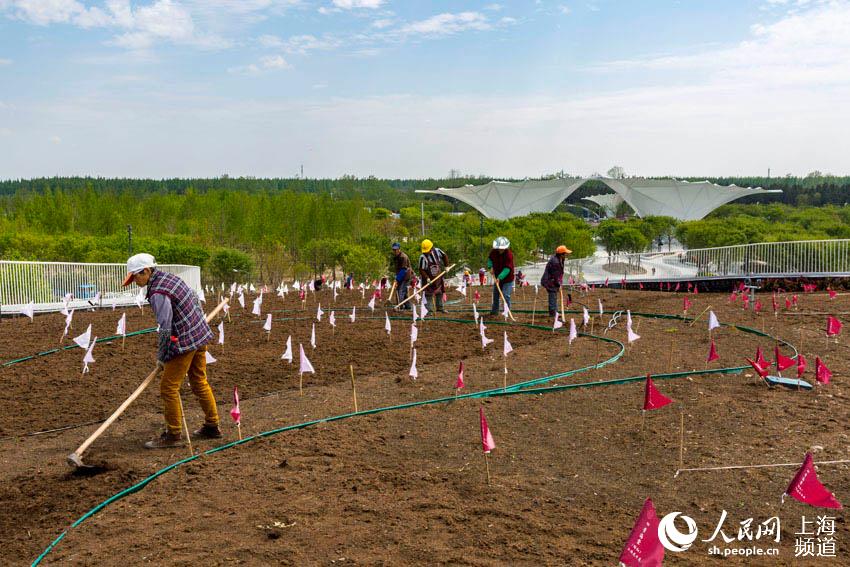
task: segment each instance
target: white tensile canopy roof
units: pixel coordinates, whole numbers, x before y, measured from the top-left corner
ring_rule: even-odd
[[[537,212],[551,212],[565,199],[575,191],[586,180],[579,178],[562,178],[553,180],[513,182],[493,181],[479,186],[467,185],[457,188],[440,188],[436,190],[417,190],[416,193],[427,193],[448,196],[469,204],[488,218],[502,220]]]
[[[678,180],[631,178],[624,179],[571,177],[539,181],[507,182],[493,181],[479,186],[467,185],[457,188],[440,188],[436,190],[417,190],[416,192],[448,196],[469,204],[488,218],[503,220],[536,212],[551,212],[565,199],[591,178],[606,183],[617,195],[598,195],[586,198],[607,208],[611,203],[615,209],[618,199],[627,202],[639,216],[670,216],[680,220],[699,220],[721,205],[749,195],[781,192],[781,190],[766,190],[759,188],[743,188],[735,185],[723,186],[706,181],[692,183]]]
[[[782,190],[767,190],[749,187],[743,188],[735,185],[723,186],[706,181],[692,183],[678,180],[632,178],[620,180],[604,178],[599,180],[605,183],[628,203],[639,216],[669,216],[681,220],[698,220],[703,218],[715,209],[722,205],[743,197],[756,194],[777,193]]]
[[[603,208],[607,217],[611,217],[615,216],[617,207],[625,200],[617,193],[612,193],[610,194],[603,194],[595,195],[583,198],[583,200],[592,202]]]

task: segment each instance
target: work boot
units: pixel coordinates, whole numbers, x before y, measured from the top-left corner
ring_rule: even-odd
[[[179,434],[171,434],[167,432],[163,432],[160,437],[147,442],[143,445],[147,449],[151,449],[170,448],[183,446],[184,444]]]
[[[205,424],[203,426],[196,430],[192,433],[192,438],[211,439],[218,439],[223,437],[223,434],[218,425],[213,426]]]

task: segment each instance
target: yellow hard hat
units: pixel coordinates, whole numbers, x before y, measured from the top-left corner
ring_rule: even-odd
[[[429,253],[433,246],[433,244],[430,240],[426,239],[422,241],[421,246],[421,252],[424,253]]]

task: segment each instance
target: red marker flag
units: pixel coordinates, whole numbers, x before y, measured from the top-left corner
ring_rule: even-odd
[[[694,284],[694,288],[693,290],[694,294],[698,294],[699,293],[699,289],[698,284]]]
[[[619,558],[620,564],[629,567],[661,567],[664,556],[664,548],[660,542],[658,535],[659,520],[652,501],[649,497],[645,502],[641,512],[634,525]]]
[[[680,283],[682,282],[677,282],[675,289],[675,290],[677,293],[680,289]]]
[[[772,308],[774,313],[778,312],[778,307],[776,295],[775,291],[772,295]]]
[[[459,367],[457,379],[455,386],[455,389],[461,389],[465,387],[464,378],[464,364],[461,360]]]
[[[840,334],[842,328],[842,324],[837,318],[833,316],[829,316],[828,318],[826,331],[828,336],[835,336]]]
[[[800,379],[804,373],[807,367],[807,362],[804,356],[800,352],[797,357],[797,378]]]
[[[797,307],[798,303],[798,297],[796,294],[792,296],[792,305],[795,307]]]
[[[829,297],[830,299],[834,299],[837,295],[837,293],[833,290],[828,290]]]
[[[766,378],[768,374],[768,366],[764,366],[758,362],[752,360],[748,358],[744,358],[753,368],[762,379]]]
[[[767,361],[764,357],[760,347],[757,347],[757,350],[755,358],[757,363],[764,368],[767,369],[773,364]]]
[[[645,392],[645,398],[643,410],[645,411],[659,409],[673,402],[673,400],[665,396],[657,390],[652,381],[650,375],[647,374]]]
[[[784,501],[784,496],[789,496],[801,502],[816,507],[836,509],[842,509],[841,503],[837,500],[833,494],[822,485],[818,478],[815,470],[811,453],[807,452],[803,463],[783,495],[782,500]]]
[[[816,357],[815,366],[815,372],[817,381],[824,384],[829,384],[832,376],[831,372],[821,360],[819,357]]]
[[[795,365],[796,363],[794,359],[787,357],[783,355],[779,352],[779,347],[775,346],[774,354],[778,371],[782,371]]]
[[[736,301],[738,296],[736,291],[732,291],[729,298],[729,303],[732,303]]]
[[[785,306],[786,310],[790,310],[792,306],[792,303],[790,299],[786,297],[785,302]]]
[[[707,358],[707,362],[711,362],[720,358],[717,352],[715,342],[712,338],[709,353]]]
[[[758,299],[757,299],[754,305],[754,311],[759,314],[762,309],[762,304],[760,300]]]
[[[482,408],[479,407],[481,436],[483,452],[488,455],[496,446],[485,416]]]
[[[684,297],[683,300],[683,311],[685,314],[689,310],[692,305],[691,301],[686,297]]]
[[[239,401],[238,390],[236,386],[234,386],[233,395],[233,399],[234,407],[230,410],[230,414],[233,420],[236,424],[240,424],[241,413],[240,410]]]

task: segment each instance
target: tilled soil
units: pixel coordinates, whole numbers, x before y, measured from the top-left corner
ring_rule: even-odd
[[[810,520],[826,512],[779,498],[794,474],[794,467],[676,473],[679,456],[679,424],[684,413],[684,467],[797,462],[811,449],[817,461],[846,458],[850,445],[845,425],[849,413],[844,391],[848,369],[846,340],[828,344],[824,337],[825,314],[848,308],[845,295],[829,301],[824,294],[800,295],[800,310],[758,317],[729,302],[726,294],[691,295],[693,317],[710,306],[722,321],[764,330],[800,347],[813,369],[816,354],[834,371],[833,384],[810,392],[768,388],[748,373],[657,380],[658,389],[678,403],[641,417],[644,382],[532,394],[461,400],[351,418],[277,434],[197,459],[166,474],[73,529],[46,559],[45,564],[329,564],[614,565],[645,498],[652,497],[660,516],[677,510],[696,519],[700,538],[688,552],[666,554],[668,564],[713,564],[722,561],[707,554],[710,538],[724,509],[728,514],[723,533],[736,538],[741,521],[780,516],[781,542],[752,541],[727,547],[778,546],[781,554],[775,559],[727,558],[731,562],[772,565],[794,563],[795,534],[804,515]],[[447,320],[425,321],[416,342],[419,380],[410,380],[409,320],[393,320],[392,341],[384,330],[384,309],[370,313],[359,293],[346,292],[336,301],[336,332],[328,324],[331,296],[325,291],[306,302],[265,296],[263,310],[275,314],[268,342],[260,320],[235,305],[232,322],[225,322],[225,345],[209,347],[218,362],[208,368],[228,442],[238,435],[227,414],[233,385],[239,385],[245,435],[353,411],[349,364],[354,367],[359,410],[452,396],[459,360],[464,360],[467,392],[497,388],[504,384],[503,331],[515,349],[507,358],[507,382],[514,383],[584,367],[617,355],[620,347],[582,336],[569,347],[566,332],[503,325],[501,317],[487,322],[487,335],[496,341],[483,350],[476,326]],[[155,338],[152,334],[95,346],[92,372],[83,376],[81,348],[50,355],[1,369],[3,413],[0,417],[0,501],[5,509],[0,524],[4,564],[28,564],[75,519],[108,497],[188,454],[188,448],[145,452],[140,443],[156,434],[161,423],[157,389],[154,385],[85,453],[84,461],[105,466],[106,472],[88,477],[72,475],[64,460],[96,425],[32,436],[24,434],[102,419],[112,412],[152,368]],[[759,345],[772,357],[773,341],[726,327],[713,332],[721,360],[707,365],[706,313],[695,325],[634,315],[635,330],[641,337],[613,364],[556,380],[552,384],[581,383],[663,372],[741,366]],[[52,348],[61,334],[65,318],[56,314],[1,321],[0,362]],[[647,313],[680,313],[683,294],[601,290],[575,299],[597,313],[599,298],[607,311],[624,308]],[[94,335],[112,335],[121,311],[77,312],[73,336],[92,323]],[[820,466],[820,479],[840,500],[850,498],[850,469],[840,464]],[[498,446],[489,459],[492,482],[488,486],[478,427],[478,407],[484,407]],[[850,563],[850,536],[844,511],[827,511],[836,518],[836,564]],[[305,375],[302,397],[298,387],[298,344],[302,343],[317,372]],[[127,310],[129,331],[155,325],[150,310]],[[183,396],[191,428],[203,418],[187,387]],[[517,311],[534,306],[533,292],[525,288],[514,297]],[[308,346],[318,300],[327,314],[316,325],[317,349]],[[469,306],[458,303],[443,319],[472,319]],[[280,360],[286,337],[292,335],[295,364]],[[625,319],[604,335],[625,342]],[[196,442],[196,449],[208,449],[222,443]],[[531,313],[516,313],[520,322],[531,322]],[[546,306],[544,293],[537,298],[538,311]],[[347,319],[356,304],[357,323]]]

